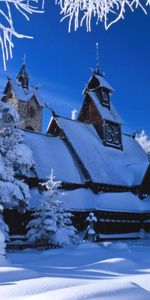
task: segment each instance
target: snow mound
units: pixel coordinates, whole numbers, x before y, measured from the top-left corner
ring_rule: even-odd
[[[28,279],[35,278],[39,277],[38,273],[30,269],[21,268],[17,267],[10,266],[0,267],[0,283],[10,282],[15,281]]]
[[[129,248],[128,244],[125,242],[117,242],[111,245],[112,250],[113,249],[118,250],[128,250]]]
[[[97,249],[95,250],[100,249],[98,244],[96,243],[84,242],[78,246],[77,249],[78,251],[83,250],[89,250],[87,251],[95,249]]]

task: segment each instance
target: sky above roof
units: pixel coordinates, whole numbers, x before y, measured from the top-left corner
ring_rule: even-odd
[[[32,83],[40,86],[41,94],[44,102],[48,102],[51,107],[58,113],[62,115],[71,116],[71,109],[76,108],[79,112],[83,99],[82,92],[91,75],[91,68],[95,68],[96,58],[96,53],[95,44],[99,41],[100,63],[100,69],[106,74],[105,77],[114,89],[112,97],[112,101],[124,121],[125,125],[133,130],[138,130],[145,129],[150,136],[149,111],[150,113],[150,27],[150,14],[146,15],[138,8],[134,14],[127,10],[125,19],[115,24],[106,32],[103,23],[96,26],[94,20],[92,26],[92,32],[86,32],[85,26],[76,32],[67,33],[68,24],[67,20],[60,22],[60,8],[47,0],[45,14],[31,16],[31,21],[28,22],[18,15],[15,15],[16,27],[22,33],[34,36],[33,40],[22,39],[20,40],[15,40],[15,46],[13,54],[13,60],[8,61],[6,75],[1,69],[0,74],[1,81],[0,88],[5,84],[4,76],[8,75],[12,78],[16,76],[22,64],[24,54],[26,54],[26,62],[30,77]],[[46,128],[50,115],[49,111],[44,113],[44,128]]]

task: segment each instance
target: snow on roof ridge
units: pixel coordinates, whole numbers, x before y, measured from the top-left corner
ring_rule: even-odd
[[[63,129],[67,137],[72,145],[78,156],[89,173],[91,177],[93,182],[109,184],[116,184],[120,186],[135,186],[140,185],[142,181],[148,165],[147,158],[141,148],[137,144],[133,138],[123,135],[123,151],[119,151],[116,149],[104,146],[93,125],[76,122],[71,124],[75,126],[70,126],[67,120],[59,118],[58,121],[59,126]],[[84,125],[90,125],[88,126],[82,126]],[[115,168],[117,164],[118,168]]]
[[[42,108],[43,106],[43,104],[41,98],[42,98],[40,94],[39,89],[38,89],[35,87],[30,85],[28,89],[22,87],[21,83],[17,80],[19,79],[9,79],[10,85],[11,83],[12,88],[14,91],[17,98],[24,101],[30,101],[33,96],[35,97],[38,103]]]
[[[92,79],[94,77],[95,75],[95,77],[99,82],[99,86],[108,88],[111,92],[115,91],[113,87],[107,82],[103,76],[99,75],[94,73],[94,75],[93,73],[89,80],[87,84],[86,84],[84,89],[83,90],[82,94],[84,95],[85,92],[89,83]],[[102,82],[100,82],[101,79]]]
[[[96,74],[94,74],[97,80],[98,78],[100,85],[100,86],[108,88],[111,92],[115,90],[113,88],[105,79],[105,78],[100,75]],[[102,82],[103,83],[100,82],[101,80]]]
[[[99,112],[102,117],[106,120],[119,123],[119,124],[123,124],[123,122],[119,114],[116,110],[114,106],[111,102],[110,100],[110,104],[111,110],[110,110],[106,107],[102,106],[102,105],[99,100],[95,92],[91,91],[88,91],[87,93],[91,99],[93,101]]]
[[[47,137],[58,138],[62,140],[63,140],[63,138],[59,136],[55,136],[51,134],[44,133],[42,132],[32,131],[25,129],[20,128],[21,131],[26,132],[33,134],[36,134]]]
[[[49,177],[51,169],[54,169],[54,173],[57,179],[64,182],[82,184],[85,182],[81,177],[80,171],[68,148],[64,142],[62,138],[44,134],[39,133],[25,130],[24,130],[24,143],[31,149],[33,153],[33,157],[35,162],[37,175],[39,179],[47,179]]]
[[[60,118],[70,121],[82,124],[83,125],[89,126],[93,126],[94,128],[93,124],[89,123],[86,123],[81,121],[77,119],[74,120],[68,117],[60,116],[55,117],[58,118],[56,117]]]
[[[140,214],[144,212],[150,212],[150,199],[148,198],[143,199],[145,200],[140,200],[138,196],[133,194],[132,192],[117,192],[113,193],[113,192],[102,193],[96,194],[98,195],[93,194],[91,190],[87,190],[84,188],[79,189],[81,190],[77,189],[78,190],[64,192],[64,199],[62,198],[63,201],[66,206],[66,208],[74,210],[88,210],[107,211],[120,212],[125,213],[123,212],[134,213],[138,213]],[[82,201],[79,200],[82,198]]]

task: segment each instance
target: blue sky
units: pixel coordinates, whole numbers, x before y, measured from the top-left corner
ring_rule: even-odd
[[[106,32],[103,23],[96,26],[93,20],[92,32],[87,33],[85,26],[76,32],[67,33],[67,27],[68,25],[67,20],[60,23],[60,9],[51,2],[47,1],[46,10],[45,14],[32,16],[30,22],[28,22],[18,15],[15,16],[16,28],[22,33],[34,36],[34,40],[29,40],[25,39],[19,40],[15,40],[15,46],[13,54],[13,60],[9,61],[7,67],[7,73],[11,77],[15,77],[20,69],[22,62],[22,58],[25,52],[27,59],[27,65],[31,78],[32,83],[39,84],[42,96],[45,102],[49,102],[56,112],[62,115],[70,116],[73,108],[79,109],[83,100],[82,91],[84,87],[91,75],[90,67],[95,67],[95,43],[99,41],[100,49],[100,62],[101,70],[106,74],[105,77],[110,84],[114,87],[115,91],[112,96],[112,101],[115,106],[122,117],[126,126],[134,130],[138,130],[145,129],[150,136],[150,124],[149,120],[150,110],[150,13],[146,17],[143,12],[138,9],[134,14],[127,10],[125,19],[115,24]],[[44,128],[46,128],[50,114],[45,112]],[[4,75],[1,68],[1,86],[4,86]]]

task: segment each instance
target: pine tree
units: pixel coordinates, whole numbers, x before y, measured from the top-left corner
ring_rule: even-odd
[[[3,233],[0,228],[0,264],[1,262],[1,257],[5,255],[5,245],[6,247],[5,242],[5,238]]]
[[[11,208],[15,207],[22,211],[26,209],[30,195],[28,185],[23,182],[23,181],[16,178],[17,175],[26,175],[34,170],[34,162],[32,158],[32,153],[28,147],[23,144],[23,133],[17,126],[19,123],[19,117],[17,113],[13,107],[9,104],[4,103],[0,100],[0,228],[4,235],[7,240],[8,236],[8,226],[4,222],[2,216],[2,212],[4,208]]]
[[[28,241],[32,243],[51,244],[55,244],[63,246],[65,244],[75,241],[75,237],[76,229],[72,226],[71,217],[70,213],[65,212],[63,204],[61,200],[61,193],[59,190],[61,183],[60,181],[56,181],[52,170],[49,178],[47,182],[43,184],[47,190],[43,194],[42,200],[38,207],[33,214],[33,219],[27,224],[28,231],[27,233]]]

